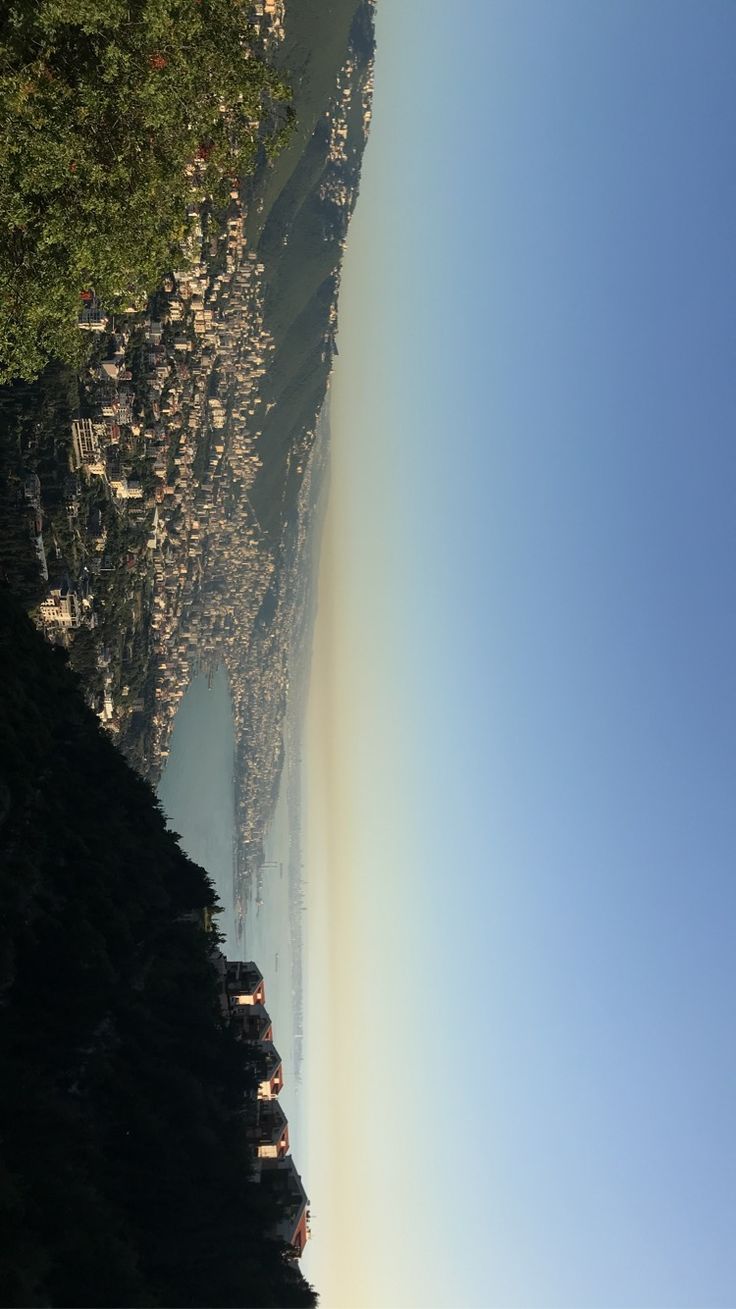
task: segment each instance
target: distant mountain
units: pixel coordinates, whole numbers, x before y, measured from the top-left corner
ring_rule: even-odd
[[[280,537],[300,476],[297,470],[310,450],[332,367],[342,257],[349,220],[357,199],[362,159],[369,126],[373,85],[374,7],[370,0],[339,0],[305,3],[287,4],[286,38],[277,55],[293,87],[296,125],[292,138],[271,165],[263,163],[246,185],[246,234],[265,266],[265,324],[274,337],[275,351],[262,388],[264,407],[272,405],[261,429],[265,464],[254,491],[254,503],[261,522],[273,537]]]
[[[259,547],[269,553],[273,566],[268,613],[243,640],[237,673],[230,665],[231,681],[241,681],[246,695],[241,717],[249,729],[237,743],[240,814],[245,818],[247,847],[253,854],[241,860],[241,872],[257,863],[263,830],[272,810],[283,760],[280,740],[287,703],[282,695],[276,717],[264,686],[273,684],[273,669],[283,670],[282,684],[294,675],[295,637],[311,642],[311,623],[303,619],[307,590],[300,573],[313,567],[312,551],[296,545],[308,532],[317,497],[300,493],[309,469],[319,415],[326,400],[335,351],[341,267],[349,221],[358,196],[362,158],[370,124],[373,87],[374,7],[371,0],[336,0],[332,3],[293,3],[287,5],[286,38],[278,56],[293,86],[297,125],[292,138],[273,163],[262,163],[245,187],[246,232],[264,269],[264,322],[275,344],[260,389],[259,449],[264,463],[248,495],[262,531]]]

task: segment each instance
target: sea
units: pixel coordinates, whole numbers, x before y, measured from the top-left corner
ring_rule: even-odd
[[[222,668],[210,678],[196,676],[184,696],[175,719],[168,759],[157,791],[171,828],[180,835],[183,850],[206,870],[214,884],[222,908],[217,923],[225,939],[225,952],[229,958],[254,959],[262,971],[266,986],[266,1004],[274,1025],[274,1043],[283,1060],[285,1083],[279,1099],[289,1120],[291,1141],[297,1150],[302,1128],[302,1102],[295,1074],[298,1060],[295,1048],[295,1013],[292,986],[292,940],[289,889],[289,862],[294,856],[293,788],[288,785],[294,761],[289,758],[289,742],[276,806],[266,836],[260,906],[254,886],[248,898],[243,936],[238,940],[233,887],[234,806],[233,789],[234,734],[227,678]]]

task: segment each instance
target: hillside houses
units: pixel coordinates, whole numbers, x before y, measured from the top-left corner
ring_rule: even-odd
[[[278,1217],[272,1234],[288,1245],[297,1259],[301,1256],[309,1236],[309,1200],[290,1153],[288,1121],[277,1099],[283,1084],[283,1068],[272,1039],[273,1027],[265,1005],[265,987],[260,969],[252,962],[229,961],[217,950],[212,958],[221,981],[221,1002],[223,1015],[235,1033],[236,1039],[245,1042],[258,1081],[256,1100],[246,1111],[246,1137],[252,1149],[255,1175],[276,1203]]]

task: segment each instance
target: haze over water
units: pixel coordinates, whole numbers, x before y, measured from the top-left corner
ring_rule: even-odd
[[[287,871],[290,846],[290,824],[286,781],[289,761],[287,757],[275,812],[267,834],[262,898],[264,903],[258,909],[253,888],[248,901],[243,938],[238,940],[233,892],[233,842],[235,834],[233,800],[233,727],[226,674],[221,668],[213,678],[210,690],[205,676],[196,677],[184,696],[176,718],[168,761],[157,790],[171,827],[180,834],[183,850],[206,869],[214,884],[222,908],[217,925],[225,937],[224,951],[229,958],[254,958],[263,973],[266,984],[267,1007],[274,1023],[274,1042],[284,1061],[285,1083],[280,1099],[288,1119],[299,1168],[300,1104],[294,1080],[291,957]]]

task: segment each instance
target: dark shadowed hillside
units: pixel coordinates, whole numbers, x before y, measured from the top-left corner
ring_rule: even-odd
[[[255,1096],[255,1073],[222,1019],[210,953],[214,939],[199,923],[215,899],[205,873],[184,856],[165,824],[150,787],[128,767],[81,699],[63,654],[47,646],[4,590],[0,611],[0,939],[0,1303],[7,1306],[311,1305],[315,1298],[281,1245],[267,1237],[276,1215],[262,1187],[254,1185],[244,1135],[247,1106]]]

